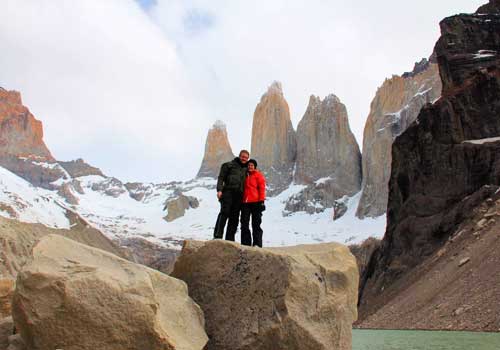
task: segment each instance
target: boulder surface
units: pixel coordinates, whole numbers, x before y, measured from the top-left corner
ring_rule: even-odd
[[[357,318],[357,301],[358,271],[355,259],[345,246],[335,243],[310,245],[282,248],[263,249],[241,246],[232,242],[216,240],[207,242],[186,241],[180,256],[176,262],[172,276],[182,279],[188,284],[190,296],[203,308],[206,319],[206,329],[210,339],[207,350],[316,350],[351,349],[351,329],[353,321]]]
[[[33,249],[34,260],[19,273],[13,300],[13,316],[16,327],[29,349],[63,349],[67,350],[100,349],[114,350],[139,349],[178,349],[189,350],[202,349],[207,340],[202,311],[188,296],[185,283],[153,270],[127,261],[104,251],[87,246],[57,235],[50,235],[43,238]]]

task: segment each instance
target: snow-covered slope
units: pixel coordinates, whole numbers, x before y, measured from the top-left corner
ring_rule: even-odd
[[[0,167],[0,215],[16,218],[21,221],[38,222],[51,227],[69,227],[69,220],[64,216],[67,208],[77,212],[91,224],[111,238],[141,236],[168,246],[179,247],[183,239],[211,239],[215,222],[219,209],[219,205],[215,193],[215,180],[207,178],[192,180],[184,183],[154,184],[141,184],[131,191],[117,179],[94,175],[67,179],[57,181],[59,186],[66,184],[68,193],[77,199],[77,204],[70,205],[63,197],[64,193],[40,189]],[[347,213],[337,221],[332,221],[332,210],[328,209],[321,213],[310,215],[302,212],[283,215],[286,199],[302,190],[303,186],[293,185],[278,196],[268,199],[263,217],[264,245],[275,246],[334,241],[345,243],[359,242],[370,236],[381,237],[385,230],[385,216],[374,219],[359,220],[354,215],[359,199],[359,194],[349,199]],[[199,208],[186,210],[185,215],[171,222],[166,221],[165,203],[167,199],[175,198],[180,193],[198,198]],[[140,191],[144,192],[139,201],[130,196],[136,196]]]
[[[23,179],[5,169],[0,166],[0,215],[5,217],[17,219],[24,222],[33,223],[40,223],[50,227],[59,228],[69,228],[70,224],[68,219],[65,214],[66,212],[66,206],[63,199],[53,192],[35,187]]]

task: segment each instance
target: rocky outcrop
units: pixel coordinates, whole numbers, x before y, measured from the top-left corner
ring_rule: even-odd
[[[34,117],[28,109],[22,104],[20,92],[14,91],[10,91],[0,88],[0,165],[31,183],[35,186],[53,190],[55,186],[50,184],[58,179],[66,177],[65,171],[58,165],[43,141],[43,127],[41,122]]]
[[[202,311],[188,296],[185,283],[143,266],[135,264],[111,254],[76,242],[57,235],[50,235],[43,238],[33,249],[34,260],[18,274],[13,303],[13,316],[16,327],[28,348],[43,349],[92,350],[96,349],[123,350],[128,349],[201,350],[207,341]]]
[[[217,178],[222,164],[231,160],[235,159],[229,142],[225,124],[219,120],[214,123],[214,124],[208,133],[205,145],[205,150],[204,155],[197,177],[206,177]]]
[[[306,112],[297,127],[297,153],[295,177],[295,181],[300,184],[310,184],[322,178],[329,178],[333,180],[348,193],[359,192],[361,181],[361,156],[358,145],[354,136],[350,129],[346,108],[336,95],[329,95],[322,101],[319,97],[311,96]]]
[[[54,159],[43,141],[43,132],[42,123],[34,118],[28,109],[22,103],[20,93],[16,91],[10,91],[0,88],[0,155],[11,155],[19,157],[31,157],[46,161],[54,161]]]
[[[360,275],[364,275],[364,274],[373,254],[378,248],[380,246],[381,240],[371,237],[361,243],[357,244],[349,245],[350,252],[355,256],[357,262]]]
[[[141,201],[147,196],[153,193],[153,185],[149,184],[146,184],[138,182],[131,182],[123,184],[129,193],[130,197],[140,202]]]
[[[69,161],[57,161],[66,171],[72,178],[75,178],[85,176],[95,175],[105,177],[101,170],[86,163],[83,159],[80,158],[75,160]]]
[[[417,117],[421,109],[425,104],[434,102],[441,95],[441,82],[437,64],[433,57],[430,61],[424,59],[420,62],[415,64],[414,70],[401,76],[395,76],[386,80],[378,90],[374,99],[371,104],[370,112],[365,126],[363,140],[363,173],[362,194],[356,214],[359,218],[381,216],[387,211],[388,185],[391,168],[391,153],[393,140],[404,131]]]
[[[287,350],[351,349],[351,326],[356,317],[356,304],[358,273],[355,260],[346,247],[335,243],[268,249],[249,248],[230,242],[215,240],[207,242],[186,241],[180,256],[176,262],[172,276],[182,279],[188,284],[190,296],[203,308],[206,319],[206,328],[210,339],[206,350],[238,350],[242,349]]]
[[[58,188],[52,183],[60,179],[68,179],[68,177],[64,170],[58,163],[41,161],[31,158],[19,157],[11,155],[0,155],[0,166],[6,169],[29,182],[34,186],[52,190]]]
[[[287,200],[285,210],[289,212],[305,211],[309,213],[315,213],[323,211],[327,208],[342,207],[342,203],[338,200],[346,195],[351,196],[360,191],[361,181],[361,156],[358,145],[350,129],[346,108],[335,95],[329,95],[322,101],[319,97],[311,96],[308,107],[297,128],[297,155],[295,173],[295,183],[308,185],[305,189]],[[337,214],[343,212],[336,210]],[[336,218],[343,216],[338,214]]]
[[[344,187],[343,187],[334,180],[329,178],[327,179],[323,179],[308,186],[299,192],[293,195],[286,200],[284,215],[288,215],[295,212],[304,211],[310,214],[319,213],[324,211],[328,208],[333,208],[333,213],[332,218],[335,220],[341,217],[348,210],[346,205],[348,198],[347,196],[355,194],[357,192],[348,192],[347,195]]]
[[[71,205],[77,205],[80,203],[79,202],[78,198],[74,195],[73,190],[73,186],[69,183],[63,183],[59,188],[57,194],[64,198],[67,203]]]
[[[266,177],[268,188],[268,193],[271,195],[276,194],[282,191],[290,184],[292,180],[297,148],[296,141],[296,136],[291,122],[289,108],[283,94],[281,84],[275,81],[262,97],[254,112],[252,129],[251,150],[251,157],[257,160],[260,168]]]
[[[190,196],[186,196],[181,194],[175,198],[168,200],[165,204],[165,209],[167,210],[167,214],[165,218],[166,222],[170,222],[180,217],[184,216],[186,210],[192,208],[196,208],[199,206],[199,202],[197,198]]]
[[[394,141],[392,155],[392,167],[389,190],[387,230],[380,248],[374,253],[362,282],[361,311],[365,319],[392,300],[390,293],[385,291],[385,287],[397,284],[405,276],[410,275],[410,270],[435,253],[471,214],[479,202],[498,190],[488,185],[500,185],[500,65],[500,18],[497,14],[467,15],[462,14],[444,19],[440,24],[442,35],[435,47],[436,54],[443,83],[443,96],[436,102],[423,108],[415,122]],[[491,0],[491,6],[499,3]]]
[[[116,198],[125,193],[128,192],[126,188],[122,182],[118,179],[113,177],[108,177],[99,182],[94,182],[90,188],[94,191],[100,192],[108,196]]]

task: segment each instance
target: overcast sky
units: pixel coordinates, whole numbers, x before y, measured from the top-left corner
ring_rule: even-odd
[[[44,125],[45,141],[57,159],[68,160],[81,157],[107,174],[128,181],[162,181],[191,178],[196,174],[203,155],[206,132],[217,118],[226,122],[233,151],[250,147],[252,117],[256,104],[274,79],[282,82],[285,97],[289,102],[294,127],[302,117],[311,93],[322,98],[333,92],[346,104],[352,129],[360,145],[370,102],[385,78],[411,70],[415,62],[430,55],[439,34],[439,21],[444,17],[462,12],[472,13],[487,0],[422,0],[418,1],[386,0],[301,0],[257,0],[247,1],[225,0],[1,0],[0,25],[0,87],[21,91],[24,102]]]

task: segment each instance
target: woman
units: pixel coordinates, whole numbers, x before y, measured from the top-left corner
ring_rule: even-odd
[[[265,179],[262,173],[257,170],[257,162],[253,159],[249,159],[247,167],[247,176],[245,181],[241,213],[241,244],[244,245],[262,247],[262,236],[263,232],[260,226],[262,221],[262,213],[265,209],[264,201],[265,199],[265,188],[266,186]],[[252,235],[249,229],[250,217],[252,221]]]

